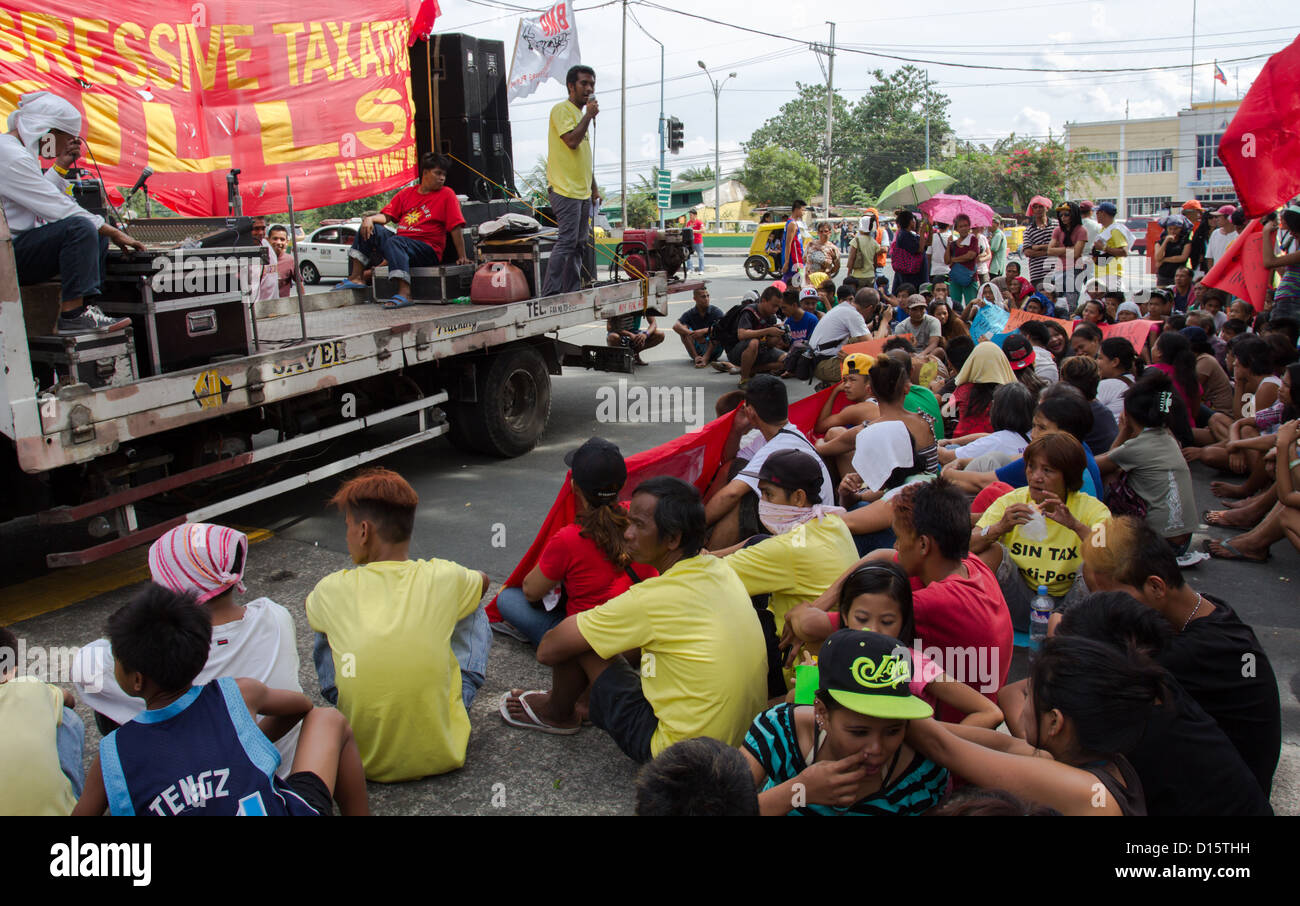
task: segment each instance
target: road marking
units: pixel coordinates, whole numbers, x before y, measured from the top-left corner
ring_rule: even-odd
[[[57,570],[5,589],[5,602],[0,605],[0,624],[8,625],[65,608],[102,594],[149,579],[148,548],[138,547],[88,565]],[[274,533],[263,529],[240,529],[247,534],[249,543],[253,544],[270,539]]]

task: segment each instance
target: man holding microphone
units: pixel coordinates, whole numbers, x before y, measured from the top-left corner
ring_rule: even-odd
[[[552,108],[549,119],[547,173],[550,203],[558,228],[558,236],[550,257],[542,296],[580,290],[582,286],[581,267],[583,247],[588,240],[588,229],[592,210],[599,200],[594,174],[589,127],[600,110],[594,97],[595,73],[591,67],[576,65],[567,72],[566,81],[569,97]]]

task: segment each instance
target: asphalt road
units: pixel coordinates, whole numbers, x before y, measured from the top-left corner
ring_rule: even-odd
[[[412,556],[447,558],[489,574],[495,591],[531,543],[565,476],[564,454],[595,434],[616,442],[627,456],[667,441],[690,427],[680,421],[606,421],[598,417],[598,394],[617,392],[621,380],[628,387],[677,387],[702,396],[708,420],[717,397],[735,387],[735,379],[691,367],[673,335],[645,356],[650,363],[629,376],[571,370],[554,380],[550,427],[536,449],[514,460],[499,460],[459,451],[442,439],[400,452],[382,461],[409,479],[421,497],[412,544]],[[494,640],[487,682],[470,712],[473,729],[466,768],[452,774],[404,784],[371,785],[372,808],[379,814],[616,814],[632,812],[635,768],[603,733],[590,727],[570,738],[507,728],[495,712],[502,693],[511,687],[546,688],[548,676],[523,644],[498,636]],[[287,607],[296,619],[304,689],[319,701],[303,607],[306,594],[322,575],[348,566],[342,518],[324,505],[338,483],[335,479],[229,514],[227,524],[270,531],[271,539],[252,546],[246,577],[247,599],[266,594]],[[1272,795],[1278,813],[1300,814],[1300,614],[1294,582],[1300,582],[1300,554],[1283,541],[1268,565],[1209,562],[1186,574],[1196,587],[1225,597],[1256,630],[1278,676],[1283,705],[1284,751]],[[128,583],[104,592],[106,568],[96,576],[59,577],[63,608],[18,622],[13,629],[31,645],[79,646],[102,634],[105,619],[139,587]],[[717,257],[707,263],[713,302],[724,310],[755,284],[742,277],[740,257]],[[38,594],[30,583],[0,588],[0,620]],[[603,325],[594,324],[564,333],[571,342],[602,343]],[[1193,466],[1200,508],[1212,506],[1207,468]],[[87,723],[87,761],[99,740],[89,710],[79,708]],[[692,303],[684,296],[659,323],[665,330]],[[808,385],[789,382],[792,401],[812,392]],[[1223,539],[1232,534],[1215,528],[1204,532]],[[128,578],[144,575],[136,568],[120,570]],[[41,593],[51,595],[48,576]]]

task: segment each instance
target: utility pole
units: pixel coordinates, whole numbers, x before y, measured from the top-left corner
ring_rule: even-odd
[[[930,115],[928,102],[929,90],[929,84],[928,69],[925,72],[925,88],[922,101],[925,114],[925,157],[927,170],[931,167],[930,144]]]
[[[832,155],[833,117],[834,111],[833,102],[834,98],[833,75],[835,48],[835,33],[836,23],[828,22],[830,29],[830,38],[827,50],[828,60],[827,95],[827,120],[825,142],[825,169],[823,183],[823,194],[826,216],[830,216],[831,201],[830,190]]]
[[[1194,100],[1195,57],[1196,23],[1196,0],[1193,0],[1191,42],[1191,60],[1189,86],[1189,111],[1191,110]]]
[[[619,87],[619,202],[623,208],[619,225],[628,230],[628,0],[623,0],[623,80]]]
[[[665,50],[664,45],[648,32],[634,15],[633,21],[646,36],[660,46],[661,55],[660,100],[659,123],[659,173],[664,172],[666,165],[665,157],[667,141],[666,124],[664,113],[664,104]],[[665,228],[664,209],[660,207],[658,222],[660,231]],[[656,184],[656,197],[657,195],[657,182]]]

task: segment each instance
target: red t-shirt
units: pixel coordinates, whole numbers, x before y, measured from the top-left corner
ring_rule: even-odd
[[[441,257],[445,247],[448,231],[466,224],[455,192],[449,187],[445,186],[438,191],[426,194],[421,193],[417,185],[400,190],[380,212],[396,224],[398,235],[423,242],[431,247]]]
[[[687,226],[693,230],[693,243],[697,245],[703,245],[704,224],[697,218],[689,221]]]
[[[981,433],[995,433],[990,418],[991,404],[982,412],[977,415],[969,415],[970,399],[974,386],[971,382],[957,386],[954,395],[957,401],[957,408],[959,419],[952,435],[958,437],[968,434]]]
[[[610,562],[590,538],[582,537],[580,525],[570,524],[556,533],[547,544],[537,564],[545,576],[563,584],[567,592],[566,615],[570,615],[596,607],[627,590],[632,583],[625,570]],[[645,564],[633,563],[631,568],[642,580],[658,575],[657,570]]]
[[[950,676],[980,691],[996,704],[996,691],[983,690],[980,670],[987,670],[988,677],[995,677],[998,690],[1005,682],[1012,656],[1013,630],[1008,608],[994,574],[977,556],[969,555],[963,562],[970,578],[957,574],[923,587],[917,578],[911,579],[914,598],[914,614],[917,645]],[[940,706],[936,716],[941,720],[957,722],[965,715],[947,706]]]

